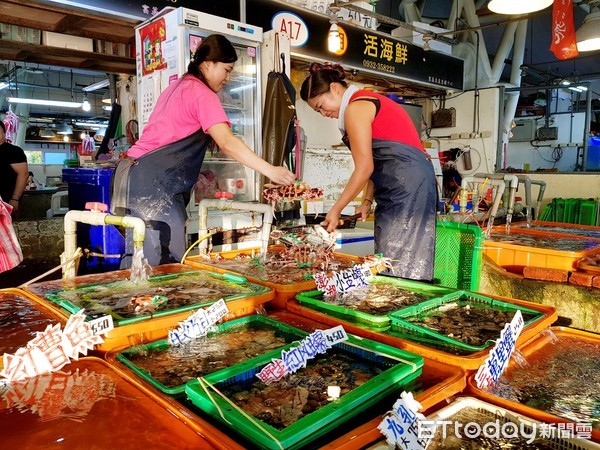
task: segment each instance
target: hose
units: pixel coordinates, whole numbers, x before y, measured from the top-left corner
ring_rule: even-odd
[[[215,233],[209,232],[201,237],[190,246],[186,251],[183,256],[181,260],[181,264],[183,264],[185,259],[190,251],[197,245],[204,240],[208,238],[213,234]]]

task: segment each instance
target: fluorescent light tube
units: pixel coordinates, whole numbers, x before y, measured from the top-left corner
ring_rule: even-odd
[[[52,106],[70,108],[78,108],[82,106],[82,102],[57,101],[52,100],[36,99],[21,98],[7,97],[7,101],[10,103],[16,103],[36,105]]]

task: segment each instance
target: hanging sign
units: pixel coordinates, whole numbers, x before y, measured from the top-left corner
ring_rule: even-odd
[[[290,38],[290,45],[292,48],[301,47],[308,41],[309,35],[308,27],[302,18],[298,15],[288,11],[283,11],[274,15],[271,22],[271,28],[276,31],[287,34]]]
[[[499,339],[490,352],[488,357],[476,373],[475,378],[477,385],[480,389],[487,387],[495,383],[500,377],[507,366],[511,355],[515,348],[517,340],[524,326],[523,317],[520,310],[517,310],[511,322],[506,324],[502,331]]]
[[[281,359],[273,359],[271,363],[267,364],[256,376],[262,381],[267,384],[278,381],[288,374],[291,374],[305,367],[308,360],[314,358],[317,354],[324,353],[335,344],[345,341],[349,338],[341,325],[327,330],[318,330],[312,333],[299,343],[297,347],[282,351]]]
[[[229,311],[224,300],[221,299],[206,309],[201,308],[192,314],[183,322],[179,322],[179,327],[168,332],[168,341],[171,346],[178,346],[187,343],[198,337],[206,335],[210,327],[223,317],[227,315]]]
[[[552,41],[550,49],[558,59],[564,60],[578,56],[579,54],[577,47],[576,35],[573,16],[573,4],[572,0],[556,0],[553,4],[552,27]]]
[[[389,444],[407,450],[424,450],[432,439],[435,433],[435,428],[430,425],[424,427],[425,422],[429,423],[425,417],[417,412],[423,408],[414,398],[412,393],[402,392],[400,398],[394,403],[392,411],[387,413],[378,428],[385,437]]]

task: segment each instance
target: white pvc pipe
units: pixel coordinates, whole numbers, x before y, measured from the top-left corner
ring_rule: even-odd
[[[134,247],[143,246],[146,226],[144,221],[139,218],[131,216],[114,216],[104,212],[98,211],[86,211],[70,210],[65,214],[64,221],[64,252],[61,256],[62,263],[73,257],[76,251],[77,245],[77,223],[85,223],[91,225],[103,226],[108,225],[117,225],[134,229]],[[74,261],[63,267],[63,278],[76,277],[76,263]]]
[[[505,65],[505,62],[509,55],[512,49],[515,37],[515,33],[518,25],[517,22],[512,22],[507,24],[503,33],[500,43],[493,60],[491,79],[491,84],[494,85],[498,83]]]
[[[496,186],[497,190],[487,223],[492,223],[497,213],[500,201],[504,192],[506,186],[504,180],[493,179],[487,178],[487,185]],[[486,181],[486,178],[468,176],[462,178],[461,187],[461,193],[459,198],[460,212],[466,212],[466,208],[469,182],[476,185],[478,190],[478,186]]]
[[[255,212],[263,214],[261,237],[261,256],[266,255],[273,217],[273,210],[272,206],[268,204],[250,203],[221,199],[203,199],[199,204],[199,221],[198,230],[199,236],[206,235],[208,228],[208,208],[213,208],[223,210],[229,210],[233,209],[243,211]],[[200,254],[208,252],[208,239],[200,242],[199,249]]]

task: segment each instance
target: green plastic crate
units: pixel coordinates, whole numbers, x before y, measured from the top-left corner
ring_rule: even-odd
[[[131,317],[124,317],[112,311],[107,311],[103,309],[94,309],[94,305],[82,305],[65,298],[66,292],[75,292],[82,295],[98,286],[102,286],[108,289],[121,287],[129,281],[119,281],[105,284],[98,283],[69,290],[63,290],[50,293],[45,296],[69,313],[74,314],[83,309],[90,313],[89,318],[98,313],[112,315],[115,327],[141,322],[152,318],[161,317],[185,311],[190,311],[213,304],[219,299],[207,301],[198,298],[198,302],[171,309],[167,308],[150,313],[141,314]],[[269,288],[248,282],[244,277],[231,274],[222,274],[206,271],[189,271],[180,273],[152,277],[148,278],[148,284],[158,286],[162,283],[187,277],[202,276],[208,276],[221,283],[227,283],[242,287],[246,293],[223,297],[226,302],[239,299],[247,298],[269,292]],[[137,286],[131,283],[132,288]]]
[[[427,314],[445,304],[453,302],[477,304],[491,307],[492,309],[515,312],[519,310],[524,314],[533,315],[529,320],[525,320],[524,326],[528,326],[536,321],[545,318],[542,312],[470,292],[462,291],[458,291],[440,298],[435,299],[412,306],[390,315],[391,321],[391,330],[399,333],[412,334],[415,342],[427,345],[427,342],[437,341],[464,351],[473,352],[482,351],[493,345],[495,341],[489,341],[481,345],[472,345],[450,337],[440,333],[428,327],[409,322],[408,319]],[[500,331],[497,336],[500,337]]]
[[[436,227],[436,240],[434,274],[434,280],[435,284],[453,288],[477,291],[480,283],[483,245],[484,245],[484,235],[480,228],[474,225],[438,221]]]
[[[276,335],[285,338],[287,345],[281,347],[266,354],[274,358],[280,357],[281,350],[290,348],[294,342],[303,339],[308,333],[288,325],[282,323],[262,315],[251,315],[220,324],[215,332],[208,332],[208,336],[217,334],[230,332],[235,333],[234,328],[240,327],[246,329],[251,327],[275,331]],[[166,351],[170,346],[167,339],[163,339],[151,343],[133,347],[116,355],[117,359],[129,367],[139,376],[162,392],[175,397],[183,396],[185,391],[185,383],[175,386],[167,386],[155,378],[151,373],[137,365],[135,361],[132,357],[140,353],[150,354],[154,352],[159,352]],[[253,356],[247,355],[247,359],[240,360],[234,364],[238,364],[244,362],[251,364],[254,359],[262,355]]]
[[[369,327],[373,331],[384,331],[389,329],[391,325],[389,314],[377,315],[367,313],[331,303],[324,300],[322,291],[314,290],[297,294],[296,299],[305,306],[331,316],[354,323]],[[369,280],[369,284],[391,284],[398,288],[425,295],[427,300],[437,296],[442,296],[452,292],[452,289],[440,287],[428,284],[396,278],[383,276],[376,276]]]
[[[583,199],[580,206],[578,221],[577,222],[578,224],[596,226],[597,212],[598,205],[596,199]]]
[[[256,376],[271,359],[264,357],[262,362],[251,368],[245,363],[207,376],[202,379],[208,386],[205,390],[198,380],[187,382],[185,390],[189,398],[196,406],[230,427],[261,448],[272,449],[294,449],[307,446],[310,442],[342,424],[418,377],[422,371],[423,360],[420,356],[370,340],[349,336],[348,342],[337,344],[331,349],[352,355],[355,359],[377,363],[387,368],[381,373],[339,398],[303,417],[281,430],[271,426],[240,409],[227,399],[223,398],[218,392],[225,387],[237,385],[247,388],[253,383],[261,383]],[[312,365],[309,359],[308,366]]]

